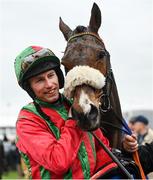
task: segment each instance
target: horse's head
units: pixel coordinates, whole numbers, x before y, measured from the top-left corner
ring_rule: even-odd
[[[68,43],[64,53],[64,55],[62,59],[62,64],[64,65],[66,72],[78,65],[87,65],[96,69],[100,70],[101,73],[106,74],[106,67],[109,62],[107,56],[109,56],[108,52],[106,51],[105,46],[102,40],[99,36],[98,33],[98,29],[100,28],[101,22],[101,12],[98,6],[94,3],[94,4],[92,8],[90,20],[89,25],[88,27],[81,26],[77,26],[75,30],[72,31],[62,20],[60,17],[60,22],[59,27]]]
[[[104,76],[107,76],[108,70],[110,68],[109,55],[102,40],[98,34],[98,30],[101,24],[101,12],[98,6],[94,3],[91,13],[90,21],[88,27],[81,26],[77,26],[75,30],[72,31],[60,18],[60,29],[68,43],[63,56],[62,60],[62,64],[64,65],[66,73],[68,72],[66,79],[65,88],[65,95],[69,98],[74,98],[72,109],[72,114],[74,118],[79,119],[79,124],[82,129],[91,130],[98,128],[100,125],[100,107],[102,98],[102,89],[105,84],[105,80]],[[79,67],[72,69],[78,65]]]

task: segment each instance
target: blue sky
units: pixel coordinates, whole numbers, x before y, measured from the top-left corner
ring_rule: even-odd
[[[87,26],[89,21],[91,9],[94,1],[96,2],[101,10],[102,16],[102,24],[99,30],[100,35],[104,41],[107,49],[111,55],[111,62],[117,85],[122,108],[123,110],[144,109],[153,109],[153,86],[152,61],[153,57],[152,50],[152,1],[150,0],[98,0],[93,1],[89,0],[79,0],[75,1],[69,0],[7,0],[0,0],[0,60],[0,73],[0,104],[1,108],[0,112],[1,116],[13,116],[15,119],[21,107],[32,100],[28,96],[17,84],[13,66],[15,57],[25,48],[30,45],[38,45],[51,48],[60,59],[62,57],[66,44],[62,34],[59,29],[59,16],[73,29],[78,25],[82,25]]]

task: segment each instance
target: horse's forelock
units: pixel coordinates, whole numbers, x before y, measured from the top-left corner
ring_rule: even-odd
[[[87,31],[87,27],[79,25],[80,26],[77,26],[73,32],[75,34],[85,32]]]

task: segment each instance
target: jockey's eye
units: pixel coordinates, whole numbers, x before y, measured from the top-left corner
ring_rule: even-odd
[[[106,56],[106,52],[102,50],[102,51],[99,52],[97,56],[97,59],[101,59],[105,57]]]

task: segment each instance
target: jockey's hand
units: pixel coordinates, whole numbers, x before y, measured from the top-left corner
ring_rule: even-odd
[[[138,145],[137,138],[135,134],[131,134],[133,135],[125,135],[123,141],[123,147],[125,151],[130,152],[134,152],[138,150]]]

